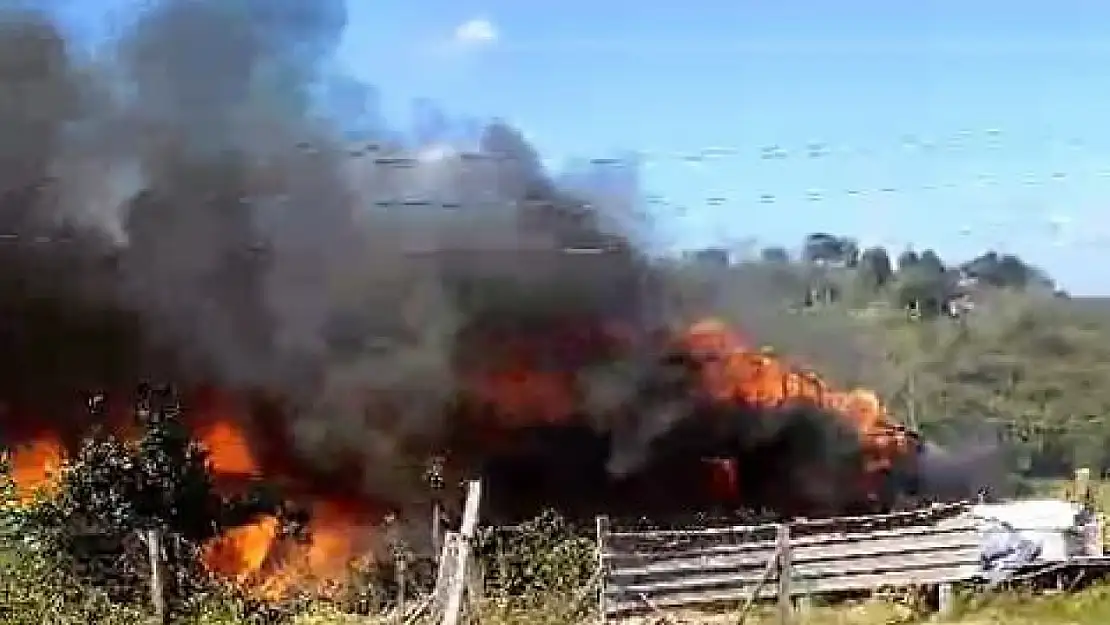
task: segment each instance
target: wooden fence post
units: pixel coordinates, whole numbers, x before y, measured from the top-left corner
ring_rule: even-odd
[[[740,609],[737,621],[737,625],[743,625],[750,611],[754,606],[758,598],[760,593],[771,578],[777,576],[780,566],[780,557],[778,544],[776,548],[768,561],[765,569],[759,581]]]
[[[150,598],[158,623],[165,623],[167,615],[164,588],[161,532],[156,528],[149,528],[144,531],[143,537],[148,549],[148,558],[150,569]]]
[[[790,536],[790,526],[788,522],[778,524],[777,531],[778,591],[777,591],[779,610],[779,617],[780,625],[791,625],[793,621],[793,601],[791,583],[793,574],[792,570]]]
[[[485,586],[484,588],[485,574],[482,564],[472,549],[469,554],[469,561],[467,569],[467,576],[465,581],[466,587],[465,593],[469,600],[468,605],[477,605],[484,597]]]
[[[432,608],[435,614],[442,616],[445,612],[454,574],[453,568],[456,562],[455,556],[458,543],[458,533],[453,531],[446,531],[443,537],[443,547],[438,559],[437,574],[435,587],[433,594]]]
[[[442,625],[457,625],[460,619],[463,596],[466,587],[467,567],[470,561],[471,545],[477,526],[481,488],[481,483],[475,480],[468,483],[467,496],[462,523],[459,533],[453,575],[450,581],[450,587],[443,618]]]
[[[439,554],[443,547],[443,533],[442,526],[443,514],[440,502],[438,498],[432,503],[431,524],[431,537],[433,553]]]
[[[1085,467],[1076,469],[1074,473],[1074,501],[1081,504],[1087,504],[1091,499],[1091,470]]]
[[[610,528],[610,521],[608,516],[602,515],[596,516],[596,539],[597,561],[598,593],[598,606],[600,622],[604,625],[607,621],[607,610],[605,598],[606,586],[605,554],[607,541]]]
[[[938,595],[938,612],[941,617],[950,617],[954,613],[955,605],[954,587],[952,583],[943,583],[938,585],[937,589]]]
[[[397,612],[397,623],[403,623],[406,611],[406,559],[403,553],[396,554],[395,567],[396,596]]]

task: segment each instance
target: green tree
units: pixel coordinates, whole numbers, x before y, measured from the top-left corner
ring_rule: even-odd
[[[931,274],[941,274],[945,272],[946,268],[944,263],[936,252],[931,249],[925,249],[920,255],[916,264],[917,267]]]
[[[100,430],[85,439],[61,473],[58,494],[41,500],[20,512],[16,526],[34,550],[78,582],[102,588],[116,601],[144,602],[144,590],[149,574],[147,530],[156,530],[161,536],[168,576],[166,592],[174,609],[187,609],[187,599],[210,582],[199,560],[201,544],[231,527],[247,523],[261,514],[280,514],[280,502],[271,490],[259,483],[243,497],[224,497],[215,490],[205,449],[193,440],[181,419],[181,410],[172,390],[141,388],[135,413],[143,432],[136,442],[125,441]]]
[[[858,267],[860,260],[861,253],[857,240],[845,237],[841,239],[843,258],[842,258],[844,266],[848,268],[854,269]]]
[[[1002,443],[1002,453],[1013,471],[1028,476],[1061,476],[1082,465],[1098,471],[1110,469],[1110,420],[1110,327],[1110,318],[1103,312],[1089,313],[1079,309],[1071,302],[1043,296],[1002,291],[980,294],[976,309],[962,325],[943,319],[914,324],[892,323],[884,327],[891,360],[902,365],[884,368],[883,375],[893,375],[907,366],[913,370],[916,411],[922,430],[943,442],[959,445],[973,434],[986,432]],[[883,388],[897,410],[906,405],[899,398],[907,385],[894,379]]]
[[[963,264],[961,268],[965,274],[978,280],[982,283],[999,288],[1012,288],[1021,289],[1031,287],[1040,287],[1051,290],[1055,289],[1054,282],[1042,270],[1027,263],[1018,256],[1011,254],[1000,254],[994,251],[989,251]]]
[[[786,264],[790,262],[790,256],[785,247],[779,246],[771,246],[762,248],[760,255],[761,262],[772,264]]]
[[[852,244],[850,240],[837,236],[825,233],[812,233],[803,240],[802,254],[804,262],[812,264],[844,264]]]
[[[876,292],[887,286],[894,276],[892,265],[889,255],[884,247],[872,247],[862,252],[857,270],[857,278],[863,288],[870,292]]]
[[[919,256],[913,249],[905,249],[899,256],[897,260],[897,267],[899,273],[907,270],[916,265],[920,261]]]
[[[899,272],[898,281],[895,292],[896,304],[920,317],[934,317],[942,313],[953,289],[948,275],[944,273],[941,266],[920,261]]]

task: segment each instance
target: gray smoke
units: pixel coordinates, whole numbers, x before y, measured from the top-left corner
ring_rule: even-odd
[[[702,277],[714,297],[685,293],[650,267],[639,243],[651,237],[638,215],[636,176],[626,173],[597,180],[592,193],[572,194],[552,180],[522,135],[504,122],[488,123],[466,152],[448,144],[442,116],[425,124],[424,141],[405,142],[386,127],[364,145],[351,145],[340,122],[318,114],[312,97],[334,79],[330,60],[345,25],[343,0],[157,0],[146,4],[111,46],[88,58],[76,52],[47,12],[0,10],[0,232],[0,301],[0,397],[18,410],[0,410],[0,427],[65,426],[87,391],[130,389],[143,376],[261,391],[289,400],[280,416],[253,426],[257,439],[292,440],[294,454],[344,494],[371,493],[402,503],[427,491],[419,482],[426,454],[453,437],[449,406],[472,373],[517,357],[518,344],[536,341],[524,366],[582,381],[580,406],[618,438],[609,469],[623,474],[641,468],[658,439],[686,440],[671,431],[696,412],[687,372],[655,371],[657,390],[645,393],[645,370],[657,369],[651,333],[676,319],[761,302],[757,323],[782,320],[781,307],[762,290],[768,280],[726,282],[707,272]],[[741,457],[789,460],[818,457],[807,444],[820,446],[838,459],[840,451],[813,426],[828,416],[811,411],[792,420],[797,428],[760,428],[753,411],[724,409],[721,419],[727,444],[681,451],[694,458],[723,451]],[[614,324],[630,335],[616,352],[593,332]],[[340,94],[370,93],[344,77]],[[380,127],[380,116],[370,110],[359,123]],[[579,460],[568,452],[558,462]]]
[[[1011,485],[1008,481],[1003,451],[999,444],[981,443],[943,447],[934,443],[926,443],[919,459],[921,487],[923,495],[944,500],[972,500],[981,495],[992,499],[1011,495]]]
[[[312,92],[329,78],[329,60],[345,26],[342,0],[163,0],[148,3],[110,47],[87,59],[74,51],[48,13],[29,9],[0,11],[0,214],[3,312],[9,365],[4,365],[2,391],[8,402],[48,395],[64,398],[97,386],[126,385],[141,375],[171,375],[236,387],[269,389],[295,399],[291,429],[302,452],[319,459],[363,458],[370,489],[395,488],[405,476],[389,475],[409,441],[442,431],[443,405],[456,390],[459,357],[483,358],[464,341],[467,328],[537,323],[554,318],[619,319],[641,324],[645,262],[624,237],[601,226],[605,207],[587,204],[556,188],[521,135],[504,123],[490,123],[470,156],[441,145],[405,145],[384,129],[380,143],[352,150],[339,125],[312,112]]]

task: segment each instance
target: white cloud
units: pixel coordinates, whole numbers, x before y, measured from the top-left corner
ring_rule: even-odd
[[[494,42],[498,39],[498,33],[496,27],[491,21],[481,18],[476,18],[467,21],[458,26],[454,32],[454,39],[456,43],[467,45],[487,45]]]

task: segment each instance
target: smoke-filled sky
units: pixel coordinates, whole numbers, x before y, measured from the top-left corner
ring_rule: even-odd
[[[625,336],[660,327],[666,318],[634,229],[624,227],[631,203],[614,196],[592,204],[564,192],[546,175],[533,148],[510,126],[494,123],[467,129],[476,160],[442,150],[442,138],[377,128],[378,152],[353,154],[347,126],[329,115],[333,85],[359,86],[337,72],[333,60],[348,18],[342,0],[161,0],[127,17],[95,51],[78,46],[52,12],[29,6],[0,11],[0,137],[0,232],[11,234],[0,246],[0,347],[8,356],[0,367],[1,426],[34,428],[38,419],[57,420],[52,430],[70,430],[83,393],[122,390],[145,377],[279,394],[290,401],[282,423],[266,427],[288,431],[302,455],[325,464],[356,455],[372,493],[414,492],[410,444],[434,445],[447,435],[447,408],[462,386],[499,386],[481,379],[521,367],[585,376],[597,362],[633,364],[635,337],[615,351],[604,344],[580,354],[565,346],[619,323]],[[516,363],[521,350],[544,361]]]
[[[384,110],[395,122],[410,115],[412,99],[429,98],[454,116],[504,116],[530,136],[550,163],[637,150],[652,156],[643,173],[648,191],[657,196],[656,219],[667,220],[668,246],[731,245],[755,237],[767,242],[795,242],[810,228],[854,233],[868,242],[936,247],[950,256],[970,256],[987,247],[1019,252],[1042,264],[1075,293],[1101,293],[1110,287],[1089,262],[1110,235],[1101,224],[1101,199],[1110,191],[1110,142],[1089,103],[1102,101],[1100,73],[1106,57],[1104,8],[1082,0],[1018,9],[1007,3],[934,2],[910,9],[862,0],[846,4],[713,2],[627,7],[580,2],[434,1],[418,3],[351,3],[336,62],[359,80],[377,86]],[[95,24],[102,6],[128,16],[131,0],[112,0],[98,5],[56,2],[76,23]],[[683,157],[712,147],[738,153],[693,165]],[[785,150],[786,158],[765,160],[765,147]],[[103,38],[112,29],[85,27]],[[826,155],[810,159],[812,146]]]
[[[97,34],[71,5],[0,8],[0,234],[0,279],[0,425],[71,431],[81,393],[118,390],[146,377],[278,395],[287,402],[265,433],[279,430],[316,469],[340,471],[355,457],[357,489],[397,501],[422,491],[413,461],[444,445],[457,452],[458,414],[501,424],[582,422],[597,434],[614,435],[622,474],[650,464],[653,440],[698,420],[705,393],[659,340],[705,314],[735,315],[757,341],[780,314],[748,315],[744,309],[780,305],[757,282],[722,286],[707,272],[703,291],[647,254],[674,222],[638,218],[639,179],[631,175],[551,177],[534,145],[512,123],[467,121],[427,106],[414,126],[391,123],[387,107],[357,107],[377,90],[350,69],[343,43],[364,29],[341,0],[161,0],[141,4]],[[839,446],[811,441],[818,432],[840,433],[840,422],[813,405],[798,409],[799,431],[754,414],[779,407],[721,401],[724,442],[700,435],[692,439],[754,456],[791,440],[833,452]],[[489,26],[474,22],[424,52],[450,58],[495,41]],[[788,444],[787,465],[814,454]],[[229,415],[257,428],[256,412]],[[589,106],[582,101],[579,119],[590,129]],[[571,91],[564,106],[581,105]]]

